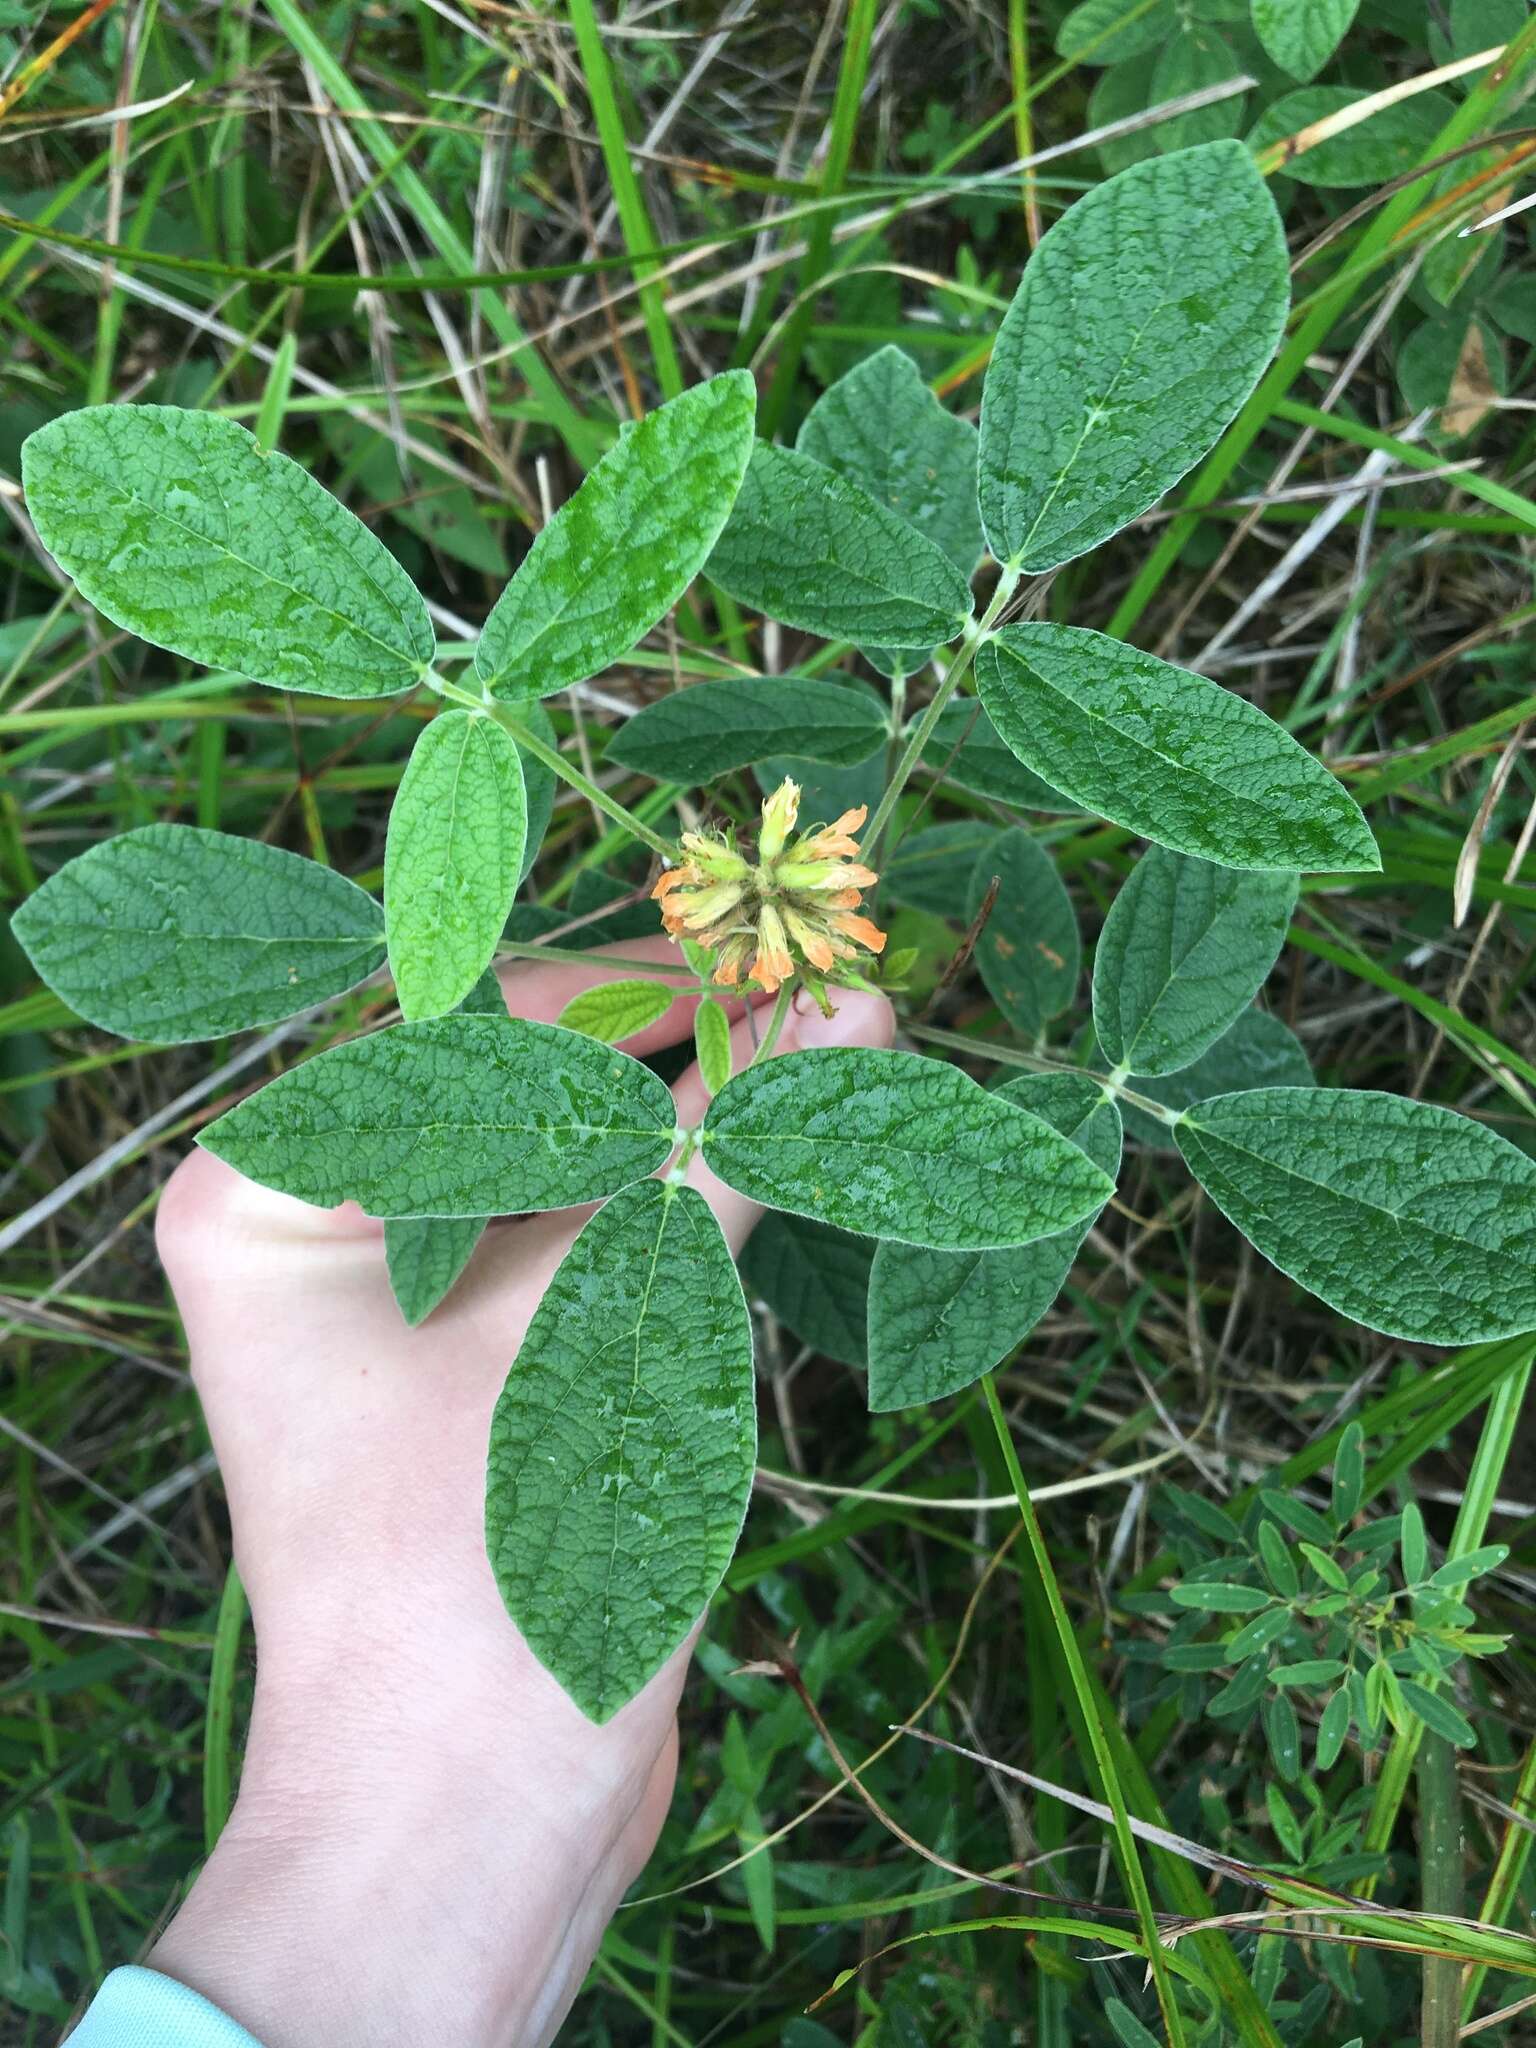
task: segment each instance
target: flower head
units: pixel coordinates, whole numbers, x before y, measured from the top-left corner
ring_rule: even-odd
[[[883,951],[886,935],[858,911],[863,891],[878,880],[874,872],[857,862],[857,834],[868,815],[864,805],[846,812],[833,823],[796,835],[801,789],[787,778],[764,802],[755,859],[738,848],[733,833],[691,832],[682,835],[682,861],[660,877],[653,891],[666,929],[674,938],[692,940],[714,953],[714,979],[732,987],[745,977],[771,992],[802,968],[824,980],[856,979],[858,958]]]

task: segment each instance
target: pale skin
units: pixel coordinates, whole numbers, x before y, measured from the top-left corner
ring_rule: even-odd
[[[485,1447],[493,1404],[544,1289],[589,1209],[492,1226],[450,1300],[414,1332],[403,1323],[387,1285],[381,1227],[350,1206],[324,1212],[259,1187],[197,1150],[173,1174],[159,1206],[159,1248],[187,1329],[193,1373],[221,1468],[259,1652],[255,1704],[237,1803],[217,1848],[147,1962],[207,1995],[269,2048],[398,2048],[433,2040],[470,2048],[538,2048],[552,2039],[581,1985],[608,1918],[650,1854],[672,1795],[677,1710],[692,1641],[605,1727],[589,1724],[532,1657],[504,1610],[485,1555],[482,1528]],[[819,1044],[889,1044],[892,1014],[881,997],[841,991],[830,1023],[801,996],[785,1021],[777,1052]],[[512,1014],[549,1021],[603,970],[551,963],[512,969],[502,976]],[[687,1170],[738,1251],[761,1212],[717,1181],[697,1156]],[[692,1003],[684,1000],[625,1048],[642,1055],[691,1035]],[[697,1124],[707,1101],[695,1067],[674,1088],[681,1126]],[[679,959],[660,939],[613,948],[617,961]],[[733,1027],[733,1066],[746,1065],[753,1043],[744,1016]]]

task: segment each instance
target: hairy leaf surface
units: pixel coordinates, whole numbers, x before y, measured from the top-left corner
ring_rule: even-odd
[[[880,706],[867,693],[816,678],[793,676],[704,681],[649,704],[617,730],[607,749],[608,760],[661,780],[698,785],[776,755],[792,754],[836,765],[855,765],[871,756],[886,738],[887,726]]]
[[[412,1328],[420,1324],[445,1298],[466,1267],[487,1225],[486,1217],[446,1218],[390,1219],[384,1226],[386,1261],[391,1288],[405,1320]]]
[[[351,1198],[376,1217],[493,1215],[556,1209],[600,1198],[656,1170],[675,1144],[675,1110],[663,1082],[630,1056],[555,1025],[461,1013],[396,1027],[335,1047],[280,1076],[208,1128],[198,1141],[252,1179],[325,1207]]]
[[[161,406],[110,405],[66,413],[29,436],[22,453],[28,510],[44,544],[92,604],[115,624],[179,655],[281,688],[340,697],[374,697],[417,685],[435,655],[435,637],[423,599],[381,542],[303,469],[280,453],[264,452],[246,429],[217,415]]]
[[[870,1236],[953,1249],[1024,1243],[1088,1216],[1106,1200],[1114,1185],[1077,1147],[1013,1103],[982,1089],[957,1068],[909,1053],[861,1048],[821,1048],[788,1055],[738,1073],[713,1101],[704,1125],[705,1156],[719,1177],[754,1200]]]
[[[639,1033],[665,1015],[674,1000],[675,988],[657,979],[637,977],[599,982],[580,992],[566,1006],[558,1021],[564,1027],[610,1044],[617,1044]]]
[[[1272,1263],[1341,1313],[1392,1337],[1447,1345],[1469,1344],[1536,1329],[1536,1163],[1508,1141],[1467,1117],[1435,1105],[1372,1091],[1270,1089],[1217,1097],[1186,1110],[1176,1132],[1184,1158],[1215,1204]]]
[[[487,1464],[486,1525],[489,1555],[507,1609],[534,1652],[588,1717],[603,1722],[636,1693],[682,1641],[718,1584],[735,1547],[752,1487],[756,1438],[750,1321],[732,1259],[711,1210],[694,1189],[651,1180],[618,1193],[586,1224],[542,1298],[495,1408]]]
[[[743,486],[708,567],[711,578],[739,601],[782,622],[830,638],[887,648],[919,657],[960,633],[972,611],[969,580],[937,547],[864,490],[803,453],[758,442],[754,448]]]
[[[390,813],[385,856],[385,909],[390,961],[403,1014],[408,1021],[445,1014],[462,1000],[494,957],[522,873],[527,829],[527,803],[520,755],[510,736],[489,717],[455,708],[439,715],[419,734]]]
[[[1380,857],[1360,809],[1335,778],[1266,714],[1213,682],[1091,630],[1043,623],[1003,628],[976,658],[977,686],[998,733],[1028,767],[1085,808],[1174,850],[1237,868],[1341,872],[1379,869]]]
[[[999,332],[982,394],[979,498],[988,540],[996,558],[1034,575],[1097,546],[1150,507],[1210,449],[1256,383],[1282,332],[1289,296],[1285,238],[1273,200],[1244,145],[1225,139],[1136,164],[1080,198],[1038,244]]]
[[[210,1038],[283,1019],[350,989],[381,966],[384,956],[384,917],[373,897],[330,869],[280,848],[192,826],[152,824],[102,842],[64,865],[16,911],[11,929],[47,985],[87,1021],[120,1035],[173,1044]]]
[[[1154,847],[1143,856],[1111,906],[1094,955],[1093,1014],[1099,1043],[1112,1064],[1136,1076],[1156,1076],[1186,1067],[1219,1038],[1252,1001],[1280,954],[1300,884],[1295,874],[1242,872]]]
[[[751,452],[756,390],[748,371],[728,371],[678,395],[626,432],[589,472],[579,489],[544,527],[487,620],[476,651],[476,671],[495,696],[507,699],[538,698],[596,674],[631,649],[671,609],[703,566],[728,516]]]
[[[1091,1216],[1060,1232],[1007,1250],[949,1252],[883,1244],[877,1248],[869,1281],[868,1349],[870,1409],[877,1413],[925,1403],[961,1390],[1012,1352],[1050,1307],[1064,1283],[1092,1220]],[[1099,1085],[1084,1075],[1028,1075],[995,1091],[1075,1142],[1110,1177],[1118,1171],[1122,1130],[1118,1113]]]

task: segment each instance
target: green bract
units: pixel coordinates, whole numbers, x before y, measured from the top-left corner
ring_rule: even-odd
[[[729,1250],[706,1203],[694,1189],[651,1181],[618,1194],[587,1223],[544,1296],[524,1338],[493,1417],[487,1467],[486,1528],[491,1562],[508,1609],[531,1648],[588,1716],[603,1722],[637,1691],[681,1642],[715,1589],[735,1547],[751,1487],[756,1440],[750,1321]]]
[[[596,674],[634,646],[677,602],[709,556],[729,513],[752,449],[755,394],[750,375],[727,372],[663,405],[623,435],[540,534],[486,622],[476,653],[476,671],[494,696],[514,700],[540,697]]]
[[[425,604],[400,566],[359,520],[285,455],[264,452],[249,432],[228,419],[161,406],[101,406],[66,414],[28,437],[22,467],[28,508],[41,540],[92,603],[116,624],[176,654],[283,688],[341,697],[371,697],[407,690],[420,681],[434,657],[435,639]]]
[[[656,1170],[673,1149],[676,1123],[670,1093],[654,1075],[628,1056],[572,1031],[524,1020],[459,1014],[402,1026],[334,1048],[285,1074],[202,1132],[200,1143],[251,1178],[308,1202],[329,1206],[351,1198],[378,1217],[464,1217],[554,1209],[600,1198]]]

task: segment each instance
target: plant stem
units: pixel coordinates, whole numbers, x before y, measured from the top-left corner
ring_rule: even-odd
[[[786,1020],[797,984],[791,982],[780,985],[766,1030],[748,1065],[755,1065],[771,1056]]]
[[[677,859],[677,847],[658,834],[571,763],[557,748],[550,746],[520,723],[510,710],[430,671],[424,680],[439,695],[456,704],[491,717],[515,740],[519,747],[543,763],[587,800],[668,861]]]
[[[903,1025],[910,1035],[950,1049],[977,1053],[999,1064],[1017,1066],[1032,1072],[1069,1073],[1095,1082],[1117,1098],[1170,1127],[1179,1123],[1182,1113],[1141,1094],[1128,1087],[1113,1074],[1106,1075],[1084,1068],[1080,1063],[1035,1052],[1030,1053],[916,1022]]]
[[[681,977],[702,989],[698,974],[684,962],[671,963],[641,959],[631,959],[608,952],[567,948],[549,943],[511,941],[503,939],[497,945],[497,956],[519,960],[540,961],[619,968],[636,977],[664,978]],[[677,993],[691,993],[691,990],[681,990]]]
[[[1456,1915],[1462,1910],[1461,1807],[1454,1752],[1448,1739],[1432,1730],[1424,1730],[1418,1757],[1420,1885],[1421,1902],[1426,1913]],[[1425,1952],[1422,1969],[1421,2048],[1454,2048],[1460,2032],[1459,2001],[1462,1965],[1457,1959]]]
[[[1182,2015],[1174,1999],[1155,1914],[1110,1746],[1098,1719],[1092,1687],[1078,1639],[1067,1614],[1051,1559],[1017,1456],[992,1373],[983,1374],[981,1384],[993,1427],[1017,1501],[1026,1538],[1079,1706],[1104,1800],[1110,1807],[1122,1871],[1138,1921],[1170,2048],[1183,2048]]]
[[[974,663],[976,652],[1011,598],[1019,580],[1019,570],[1005,567],[993,596],[982,618],[969,629],[935,694],[914,727],[865,834],[864,844],[872,863],[881,834],[909,776],[915,768],[942,711]]]

